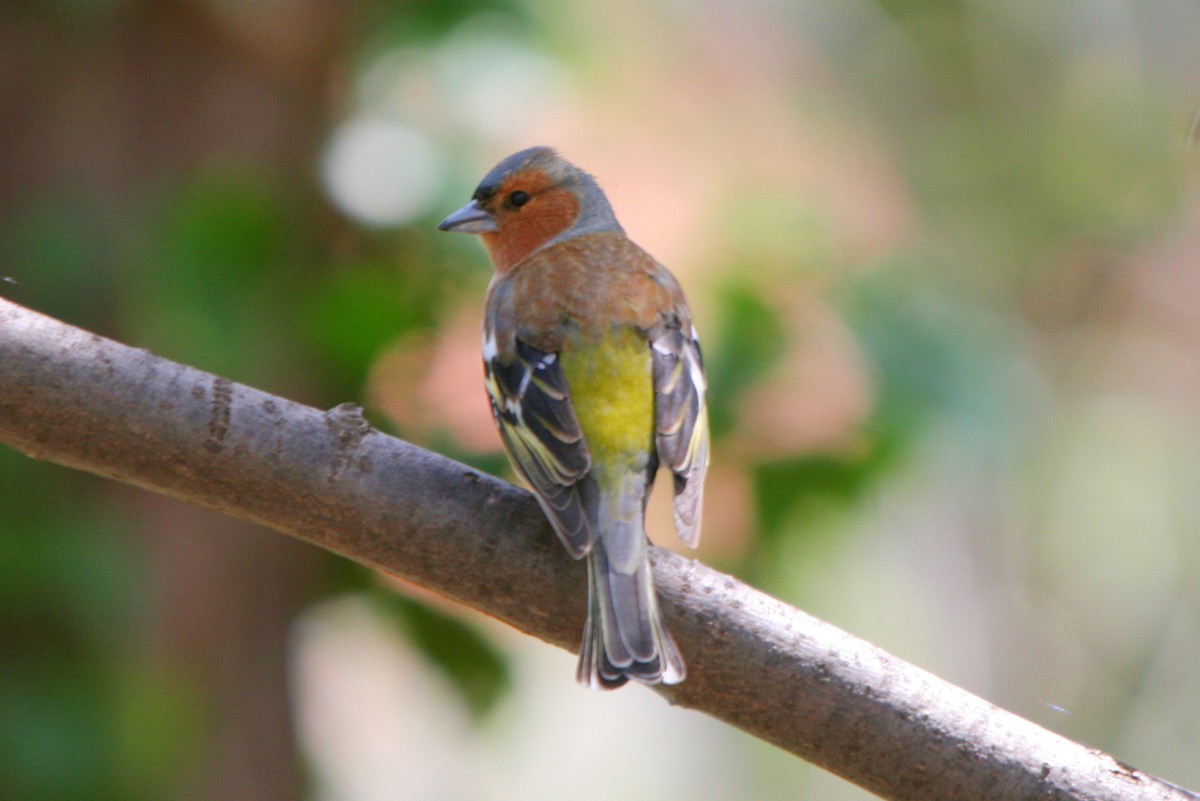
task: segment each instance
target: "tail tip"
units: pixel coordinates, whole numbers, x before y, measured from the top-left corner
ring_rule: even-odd
[[[659,684],[672,685],[682,683],[686,677],[686,667],[678,652],[667,652],[665,662],[659,654],[647,661],[637,661],[625,667],[619,667],[611,663],[600,648],[598,654],[591,648],[585,646],[578,665],[577,674],[578,683],[592,690],[612,690],[623,686],[631,680],[650,686]]]

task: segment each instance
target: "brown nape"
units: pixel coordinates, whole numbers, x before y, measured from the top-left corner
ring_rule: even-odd
[[[513,175],[503,182],[498,193],[491,201],[500,231],[481,235],[497,273],[505,273],[540,247],[569,228],[580,215],[580,203],[574,192],[564,188],[554,188],[548,175],[540,170],[527,170]],[[525,191],[531,197],[524,206],[516,209],[505,204],[511,192]]]

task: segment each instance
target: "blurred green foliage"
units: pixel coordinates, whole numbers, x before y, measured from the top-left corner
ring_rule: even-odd
[[[747,390],[764,377],[782,356],[786,341],[786,332],[774,309],[755,287],[743,282],[732,281],[718,293],[717,328],[713,346],[706,349],[705,370],[710,386],[708,396],[711,433],[717,440],[731,432],[736,419],[738,402]]]
[[[131,244],[127,268],[119,278],[125,334],[160,351],[168,349],[187,362],[239,381],[261,380],[261,376],[294,371],[305,353],[297,353],[297,338],[289,329],[309,284],[320,279],[314,274],[316,245],[286,195],[286,187],[272,187],[265,175],[252,171],[215,169],[191,176],[177,190],[159,198],[140,235]]]
[[[841,308],[874,369],[878,396],[871,424],[875,437],[901,445],[919,438],[928,424],[949,421],[996,444],[1015,435],[1016,408],[1023,394],[1018,377],[1016,344],[995,313],[969,297],[950,295],[930,280],[930,262],[909,257],[849,286],[841,299]]]
[[[76,799],[81,787],[89,787],[95,798],[125,798],[139,795],[136,785],[146,774],[125,757],[144,758],[145,752],[124,750],[119,733],[144,699],[153,694],[150,705],[182,730],[186,716],[176,717],[169,710],[185,711],[187,696],[149,682],[137,682],[141,700],[121,691],[133,679],[130,670],[143,671],[147,668],[130,660],[147,601],[146,585],[136,578],[145,567],[130,533],[131,522],[116,504],[95,492],[95,481],[0,450],[0,484],[9,488],[0,507],[0,564],[0,644],[0,744],[0,798]],[[155,743],[155,771],[174,771],[187,756],[188,737],[176,737]]]
[[[8,271],[14,272],[17,265],[26,266],[16,275],[5,275],[13,280],[3,287],[6,296],[64,319],[78,320],[81,326],[100,331],[111,330],[115,303],[113,273],[117,260],[118,243],[109,236],[98,201],[85,192],[46,189],[32,194],[26,201],[9,212],[0,225],[0,239]]]

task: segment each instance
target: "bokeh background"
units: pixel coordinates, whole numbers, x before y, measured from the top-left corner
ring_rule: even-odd
[[[1009,3],[998,0],[412,0],[177,0],[27,0],[0,4],[0,294],[77,325],[321,408],[358,400],[378,427],[506,476],[481,389],[477,321],[490,268],[477,242],[433,229],[497,159],[529,144],[552,144],[600,178],[629,234],[675,271],[690,295],[707,353],[715,446],[701,558],[1024,716],[1180,784],[1200,788],[1200,152],[1187,132],[1200,98],[1200,7],[1190,0]],[[859,799],[866,793],[712,720],[668,707],[643,687],[601,697],[574,687],[573,657],[285,537],[0,449],[0,799],[184,799]],[[665,545],[670,517],[654,504],[650,526]]]

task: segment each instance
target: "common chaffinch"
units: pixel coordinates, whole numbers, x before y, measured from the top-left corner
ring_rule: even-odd
[[[481,180],[469,203],[440,222],[439,229],[480,235],[495,268],[487,295],[482,339],[485,379],[495,422],[514,468],[531,485],[549,521],[572,558],[587,557],[589,609],[580,651],[577,680],[591,688],[616,688],[631,678],[646,683],[678,683],[685,678],[685,662],[662,620],[647,551],[643,512],[660,462],[673,473],[673,519],[679,537],[694,548],[699,538],[703,486],[709,453],[705,381],[699,344],[683,292],[672,274],[626,236],[596,179],[545,147],[533,147],[506,157]]]

